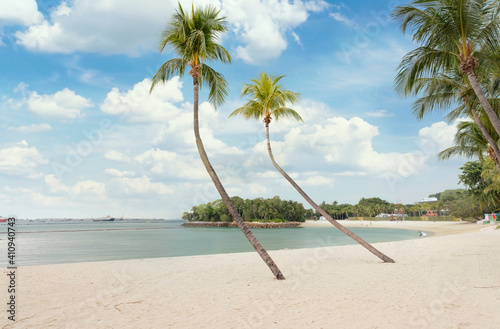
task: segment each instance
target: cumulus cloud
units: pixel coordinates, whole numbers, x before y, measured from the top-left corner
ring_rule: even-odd
[[[404,153],[396,152],[384,152],[375,149],[373,145],[374,138],[379,135],[379,128],[358,117],[348,118],[331,116],[326,112],[307,108],[319,105],[311,102],[300,103],[304,113],[315,113],[316,117],[306,123],[292,126],[282,132],[271,135],[271,143],[276,160],[284,169],[297,174],[302,185],[309,186],[329,185],[334,183],[333,176],[339,176],[360,177],[364,176],[385,177],[407,177],[415,175],[425,168],[429,159],[433,158],[437,152],[452,145],[453,137],[456,130],[456,122],[449,125],[444,122],[438,122],[429,127],[421,129],[415,138],[418,142],[412,151]],[[264,178],[275,178],[275,174],[259,169],[269,167],[270,162],[267,152],[266,144],[263,140],[253,148],[253,154],[245,163],[245,168],[253,168],[262,172],[255,177]],[[306,174],[313,168],[314,173]]]
[[[122,162],[129,162],[131,159],[126,155],[121,152],[114,150],[109,150],[104,154],[104,158],[115,161]]]
[[[223,7],[224,11],[233,28],[233,31],[237,36],[245,45],[236,47],[236,56],[249,63],[256,64],[278,57],[287,47],[287,42],[285,34],[306,21],[310,11],[315,12],[321,11],[328,6],[326,2],[320,0],[308,1],[297,1],[291,2],[287,1],[235,0],[223,0]],[[292,34],[296,41],[299,40],[297,35]]]
[[[146,79],[136,84],[129,90],[121,91],[116,88],[109,92],[101,105],[101,110],[107,114],[119,116],[125,120],[134,123],[161,124],[150,129],[154,131],[153,144],[185,152],[196,150],[195,140],[193,134],[193,105],[187,102],[183,102],[182,83],[178,75],[164,84],[157,85],[151,94],[149,94],[151,79]],[[220,120],[228,120],[226,117],[222,118],[220,113],[214,110],[213,106],[207,102],[203,102],[199,106],[200,133],[202,136],[204,145],[207,151],[215,151],[219,154],[226,155],[238,155],[243,153],[236,147],[230,146],[216,137],[213,131],[224,125]],[[107,153],[105,157],[116,159],[117,154]]]
[[[43,20],[43,15],[39,12],[36,0],[2,0],[0,3],[0,26],[6,24],[11,24],[28,25],[41,23]]]
[[[36,172],[36,168],[40,165],[48,164],[48,160],[41,155],[37,148],[33,146],[29,147],[28,143],[24,140],[14,145],[0,149],[0,173],[4,173],[9,175],[24,176],[31,178],[36,178],[40,175]]]
[[[84,116],[83,110],[93,106],[92,102],[86,98],[76,94],[74,91],[64,88],[64,89],[53,94],[46,95],[41,95],[34,91],[29,92],[29,96],[22,101],[30,111],[41,117],[48,118],[52,118],[64,120],[71,119],[75,119]]]
[[[47,52],[70,53],[79,51],[109,54],[120,54],[139,55],[144,52],[155,50],[157,43],[158,35],[165,23],[168,13],[172,13],[175,5],[175,1],[162,1],[156,0],[134,1],[111,0],[97,4],[92,0],[77,0],[69,4],[63,2],[57,7],[52,8],[49,20],[45,20],[41,23],[32,25],[24,32],[18,31],[16,35],[18,42],[29,50]]]
[[[99,182],[92,180],[84,180],[76,182],[73,186],[67,186],[63,184],[59,178],[52,174],[48,175],[45,175],[44,180],[46,185],[51,193],[60,193],[71,194],[77,196],[85,196],[96,197],[100,199],[106,199],[105,183]]]
[[[117,191],[121,193],[129,195],[143,194],[155,194],[159,195],[172,194],[175,192],[173,188],[162,183],[152,182],[149,177],[144,176],[140,177],[118,177],[114,178],[109,182],[109,186],[112,190]]]
[[[182,110],[173,104],[183,101],[182,84],[179,77],[177,76],[163,84],[158,84],[150,95],[149,92],[151,85],[151,79],[146,79],[134,85],[131,90],[121,91],[117,88],[113,88],[107,95],[101,106],[101,110],[107,114],[119,116],[126,118],[129,122],[157,122],[166,121],[177,117]]]
[[[191,179],[199,179],[204,180],[209,179],[205,169],[202,164],[201,160],[193,158],[193,154],[187,155],[182,155],[169,151],[157,149],[151,149],[133,158],[142,165],[149,169],[153,173],[159,175],[163,175],[171,177],[179,177]]]
[[[445,122],[437,122],[428,127],[421,128],[419,132],[419,142],[423,149],[428,153],[437,153],[441,151],[454,145],[453,142],[455,135],[457,131],[457,127],[461,119],[456,119],[453,123],[449,124]]]
[[[53,8],[48,19],[33,21],[27,30],[16,32],[17,43],[32,51],[64,53],[83,52],[94,52],[106,54],[124,54],[137,56],[157,49],[158,37],[170,15],[177,8],[177,1],[146,0],[141,2],[135,1],[111,0],[96,5],[93,0],[77,0],[69,4],[65,2]],[[322,0],[288,1],[253,0],[249,1],[237,0],[201,0],[193,2],[196,6],[210,4],[222,9],[232,30],[236,35],[238,45],[235,50],[237,56],[247,62],[255,64],[278,57],[287,46],[286,34],[306,21],[310,12],[319,12],[328,7],[328,3]],[[183,0],[182,4],[185,8],[191,5],[192,1]],[[298,36],[292,33],[292,37],[298,40]]]

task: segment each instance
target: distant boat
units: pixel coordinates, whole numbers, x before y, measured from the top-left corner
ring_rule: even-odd
[[[104,222],[115,221],[115,218],[107,218],[103,219],[93,219],[94,222]]]
[[[0,218],[0,222],[7,222],[8,218]]]

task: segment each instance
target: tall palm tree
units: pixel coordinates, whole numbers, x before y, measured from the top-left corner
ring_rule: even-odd
[[[228,93],[227,83],[223,76],[204,63],[208,60],[218,60],[224,63],[230,63],[231,59],[226,49],[217,43],[220,34],[227,30],[225,18],[219,16],[220,11],[211,6],[202,8],[193,6],[190,14],[185,12],[179,3],[178,8],[162,34],[160,44],[160,52],[168,45],[172,46],[180,57],[165,62],[152,79],[151,92],[157,83],[164,82],[177,74],[183,75],[188,64],[190,68],[189,74],[193,81],[194,103],[193,107],[194,119],[194,131],[198,152],[205,167],[223,201],[233,218],[248,240],[268,266],[277,279],[283,280],[284,276],[266,251],[245,223],[231,200],[211,164],[205,150],[200,136],[198,115],[199,97],[199,87],[204,83],[209,84],[209,101],[215,106],[221,105],[225,99]]]
[[[414,85],[417,79],[424,76],[434,76],[440,73],[444,73],[455,66],[459,66],[462,73],[466,75],[485,112],[490,120],[496,132],[500,135],[500,120],[485,95],[476,73],[476,69],[480,65],[496,65],[489,54],[495,53],[500,43],[500,6],[498,0],[413,0],[410,5],[397,7],[392,13],[393,17],[401,22],[401,28],[404,34],[409,29],[413,34],[413,40],[422,45],[403,57],[396,78],[396,86],[403,95],[415,94]]]
[[[286,90],[279,83],[284,76],[271,77],[262,71],[258,79],[252,79],[252,83],[244,85],[242,92],[242,97],[247,96],[251,99],[243,106],[230,113],[230,117],[238,115],[241,115],[247,119],[253,118],[258,119],[263,119],[266,130],[267,149],[271,160],[275,167],[284,177],[312,207],[337,228],[363,246],[385,262],[395,263],[393,260],[376,249],[361,238],[340,224],[335,220],[324,210],[314,202],[276,162],[271,147],[269,133],[269,125],[273,117],[276,121],[282,118],[290,117],[299,121],[303,121],[300,115],[294,110],[288,107],[287,104],[296,102],[299,98],[299,94]]]

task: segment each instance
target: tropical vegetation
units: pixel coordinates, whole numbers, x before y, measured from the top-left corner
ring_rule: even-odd
[[[323,211],[336,220],[357,220],[361,218],[373,220],[386,220],[399,212],[405,215],[405,220],[425,220],[427,215],[434,213],[438,215],[434,220],[475,220],[481,217],[486,213],[493,212],[491,208],[481,208],[476,202],[473,206],[470,190],[461,188],[430,194],[429,198],[433,197],[437,200],[407,204],[390,202],[377,197],[361,198],[357,204],[341,203],[335,201],[328,203],[324,201],[318,205]],[[243,199],[237,195],[231,198],[239,213],[245,221],[272,222],[279,222],[317,220],[324,216],[319,211],[304,208],[303,204],[293,200],[283,200],[278,196],[270,198]],[[189,221],[230,222],[232,219],[222,200],[218,199],[212,202],[193,206],[191,210],[183,213],[182,219]],[[477,170],[473,168],[465,169],[462,176],[465,185],[474,189],[476,194],[488,187],[481,178],[481,169]]]
[[[223,63],[230,63],[231,58],[226,49],[217,43],[220,34],[227,31],[227,24],[224,17],[220,17],[220,11],[213,6],[199,7],[192,6],[191,12],[185,12],[180,3],[178,7],[161,36],[160,51],[164,50],[166,46],[171,46],[180,57],[168,60],[159,69],[152,80],[151,91],[158,83],[162,83],[176,75],[182,76],[186,70],[186,66],[190,67],[189,75],[191,75],[193,83],[193,105],[194,131],[198,152],[206,169],[229,212],[250,243],[268,266],[277,279],[282,280],[284,276],[267,252],[244,222],[222,184],[209,160],[208,156],[204,148],[199,129],[199,88],[206,83],[209,87],[208,100],[216,107],[221,105],[228,94],[228,88],[227,83],[223,76],[207,65],[205,61],[219,61]]]
[[[262,198],[248,199],[243,199],[236,196],[231,198],[240,215],[245,221],[274,222],[303,222],[308,219],[314,219],[314,213],[310,210],[306,210],[302,204],[296,201],[288,200],[282,200],[277,196],[266,199]],[[182,219],[190,221],[207,221],[216,222],[220,221],[224,222],[233,221],[223,202],[220,199],[213,202],[193,206],[190,212],[184,212]]]
[[[403,96],[416,96],[412,111],[419,120],[434,110],[448,111],[446,118],[450,121],[460,118],[453,146],[440,152],[437,157],[442,160],[458,156],[473,160],[463,166],[459,181],[467,187],[467,197],[462,203],[468,205],[460,210],[461,217],[472,218],[480,218],[481,214],[500,209],[500,160],[499,140],[500,136],[500,101],[499,97],[500,77],[500,5],[498,0],[414,0],[408,5],[396,7],[392,14],[393,18],[400,23],[402,33],[410,33],[418,46],[402,58],[395,79],[395,88]]]
[[[313,201],[299,186],[276,162],[272,150],[270,140],[269,126],[273,116],[276,121],[282,118],[291,117],[302,122],[301,116],[287,105],[292,104],[298,100],[300,94],[286,90],[279,82],[284,76],[274,77],[262,72],[258,79],[253,79],[251,84],[245,84],[242,93],[242,97],[249,97],[248,101],[244,106],[239,108],[232,112],[230,116],[241,115],[247,119],[251,118],[262,119],[265,125],[267,146],[268,153],[272,163],[278,171],[297,191],[313,208],[323,216],[337,228],[360,244],[385,262],[394,263],[394,260],[389,257],[378,250],[354,233],[340,224],[330,216]]]

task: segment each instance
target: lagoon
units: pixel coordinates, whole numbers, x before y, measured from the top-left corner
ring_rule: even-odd
[[[22,266],[104,261],[217,254],[248,252],[252,252],[253,248],[246,239],[239,228],[200,228],[182,227],[183,220],[172,220],[170,221],[134,221],[92,222],[88,221],[74,222],[29,223],[22,225],[16,225],[16,266]],[[267,250],[297,249],[355,244],[354,241],[333,227],[311,227],[268,229],[251,229]],[[349,228],[369,243],[414,239],[420,237],[420,232],[411,230],[362,227]],[[0,226],[0,239],[6,241],[6,224]],[[1,262],[6,262],[6,257]]]

